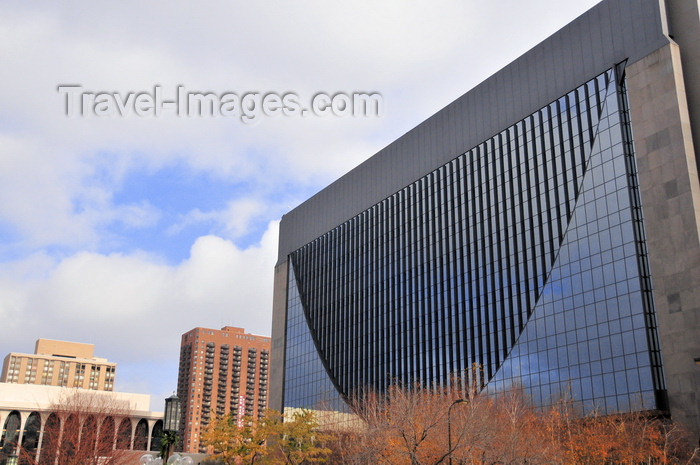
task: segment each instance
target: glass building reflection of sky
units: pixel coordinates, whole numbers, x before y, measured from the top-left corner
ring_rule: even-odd
[[[285,372],[286,385],[293,388],[287,392],[285,406],[345,412],[347,407],[330,380],[320,358],[317,356],[300,301],[293,270],[290,269],[288,285],[287,336],[287,346]]]
[[[342,398],[366,389],[382,392],[390,383],[444,383],[455,373],[467,373],[474,364],[482,367],[486,389],[490,392],[521,384],[539,405],[547,405],[565,393],[581,406],[607,412],[656,407],[655,393],[663,391],[651,289],[645,257],[644,235],[636,185],[633,149],[627,123],[624,82],[611,70],[588,82],[303,247],[290,254],[284,406],[317,408],[321,403],[342,411]]]

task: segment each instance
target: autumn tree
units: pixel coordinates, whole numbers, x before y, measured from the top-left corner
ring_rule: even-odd
[[[469,411],[476,416],[476,411],[482,411],[485,403],[475,397],[466,403],[466,408],[451,408],[454,401],[465,394],[456,389],[446,389],[426,388],[419,385],[404,387],[395,385],[390,387],[384,395],[365,393],[353,401],[354,409],[366,424],[363,441],[366,443],[363,449],[365,455],[372,451],[371,461],[381,464],[437,465],[444,462],[466,439],[475,440],[473,432],[469,427]],[[448,439],[448,429],[452,434]]]
[[[368,439],[368,435],[364,434],[364,429],[351,430],[345,429],[340,430],[334,429],[331,434],[331,440],[327,442],[327,446],[331,451],[328,457],[328,463],[332,464],[353,465],[364,465],[376,463],[380,463],[376,458],[376,454],[373,449],[372,444]]]
[[[345,422],[345,429],[329,430],[330,426],[320,427],[313,412],[303,409],[288,411],[285,422],[277,412],[268,411],[262,419],[245,418],[241,427],[231,416],[216,420],[203,435],[207,444],[217,449],[213,457],[227,465],[242,464],[296,465],[328,462],[341,465],[438,465],[442,464],[499,465],[540,465],[548,464],[583,465],[635,464],[686,465],[700,463],[697,450],[690,447],[677,425],[650,412],[603,415],[591,412],[587,415],[575,410],[571,400],[562,401],[551,408],[538,408],[530,401],[523,387],[513,386],[501,392],[485,394],[481,392],[482,380],[477,372],[468,377],[457,378],[442,386],[392,386],[384,393],[365,392],[352,399],[351,405],[360,423]]]
[[[332,452],[327,444],[334,439],[329,433],[320,430],[316,416],[312,411],[304,409],[297,409],[285,417],[282,422],[277,415],[268,425],[268,455],[265,462],[272,465],[282,464],[289,465],[297,465],[315,463],[325,463]]]
[[[684,441],[678,427],[651,412],[643,412],[614,415],[583,414],[573,409],[571,400],[563,402],[550,409],[537,408],[531,403],[522,387],[514,386],[503,392],[482,394],[477,382],[465,387],[458,379],[443,388],[415,386],[391,386],[385,394],[365,394],[354,401],[354,409],[365,422],[365,427],[345,437],[338,437],[334,450],[335,463],[353,464],[370,463],[381,465],[435,465],[449,463],[479,465],[530,465],[545,464],[594,465],[651,463],[681,465],[698,462],[698,453]]]
[[[464,413],[469,418],[461,426],[464,439],[454,452],[454,458],[473,463],[526,464],[551,463],[556,462],[560,455],[557,443],[552,441],[553,436],[549,432],[546,415],[534,408],[521,386],[512,386],[507,391],[488,396],[476,393]],[[481,408],[473,408],[481,403]]]
[[[251,464],[281,464],[296,465],[312,463],[324,463],[332,451],[325,445],[331,439],[328,434],[318,430],[318,423],[312,411],[300,409],[295,411],[283,420],[282,416],[274,410],[267,410],[261,418],[243,417],[240,421],[231,414],[215,419],[202,434],[203,445],[212,447],[214,451],[210,458],[221,462],[226,465]]]
[[[608,415],[599,415],[596,410],[583,417],[572,412],[569,403],[551,410],[551,416],[556,418],[561,433],[558,441],[563,457],[563,462],[570,464],[601,465],[613,463],[640,463],[683,464],[698,463],[698,450],[691,447],[686,432],[668,419],[654,415],[650,412],[638,412]]]
[[[692,435],[685,429],[674,423],[663,422],[661,425],[662,441],[660,462],[663,464],[700,464],[700,447],[693,446]]]
[[[116,449],[119,439],[117,427],[123,419],[129,416],[129,403],[117,400],[105,393],[92,392],[72,392],[51,405],[43,430],[40,453],[38,459],[34,448],[21,447],[19,457],[20,463],[31,465],[113,465],[127,464],[127,451]]]
[[[215,418],[207,427],[201,435],[202,444],[213,448],[214,453],[209,457],[226,465],[243,464],[253,464],[260,458],[267,454],[265,442],[269,433],[268,418],[273,414],[269,413],[259,420],[249,416],[242,417],[240,423],[233,413],[230,413],[222,417]]]

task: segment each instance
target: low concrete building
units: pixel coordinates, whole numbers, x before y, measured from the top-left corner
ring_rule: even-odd
[[[4,464],[9,455],[19,453],[20,447],[31,453],[38,462],[42,453],[42,447],[47,444],[45,434],[53,427],[63,431],[72,416],[77,420],[76,424],[82,431],[92,425],[97,429],[97,437],[103,437],[109,432],[112,442],[109,448],[121,450],[147,451],[160,449],[160,439],[163,429],[163,412],[149,412],[150,395],[144,394],[99,391],[52,386],[0,383],[0,422],[3,426],[0,442],[0,464]]]

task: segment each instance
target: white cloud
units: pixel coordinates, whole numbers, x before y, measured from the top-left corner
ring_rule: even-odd
[[[36,138],[20,137],[0,132],[0,220],[13,225],[22,237],[19,245],[25,248],[40,247],[54,244],[94,248],[100,241],[97,228],[108,224],[119,223],[132,229],[155,225],[161,215],[147,201],[123,205],[114,205],[112,200],[115,181],[101,182],[92,181],[96,168],[95,157],[85,157],[77,156],[60,147],[54,147]],[[110,177],[117,176],[115,171]]]
[[[179,335],[197,326],[218,328],[227,325],[238,326],[259,334],[269,334],[272,303],[271,279],[276,256],[278,222],[272,222],[258,244],[242,250],[229,241],[215,236],[202,236],[193,244],[189,259],[172,266],[163,264],[158,258],[145,253],[103,255],[98,253],[80,252],[56,263],[41,257],[32,257],[10,264],[0,276],[0,315],[6,330],[2,344],[16,351],[27,348],[39,337],[73,340],[95,343],[97,356],[107,356],[115,362],[134,363],[141,359],[166,360],[178,353]],[[44,269],[41,277],[19,270]]]
[[[214,231],[218,231],[227,238],[234,239],[241,237],[249,232],[251,223],[256,219],[269,217],[268,207],[266,203],[256,198],[257,193],[251,193],[251,197],[234,199],[228,202],[225,208],[220,210],[204,212],[196,208],[181,216],[177,222],[169,227],[167,231],[170,234],[176,234],[189,227],[195,225],[208,224]]]

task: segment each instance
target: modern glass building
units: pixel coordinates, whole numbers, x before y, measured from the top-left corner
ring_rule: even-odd
[[[603,2],[282,218],[275,281],[271,397],[271,408],[309,408],[348,412],[346,398],[366,389],[381,392],[394,383],[443,384],[479,365],[483,389],[490,393],[521,384],[537,404],[546,405],[567,394],[579,407],[608,413],[641,410],[668,412],[697,433],[700,428],[700,367],[696,362],[700,354],[700,189],[693,138],[700,138],[697,74],[700,70],[700,19],[697,1],[610,0]]]

